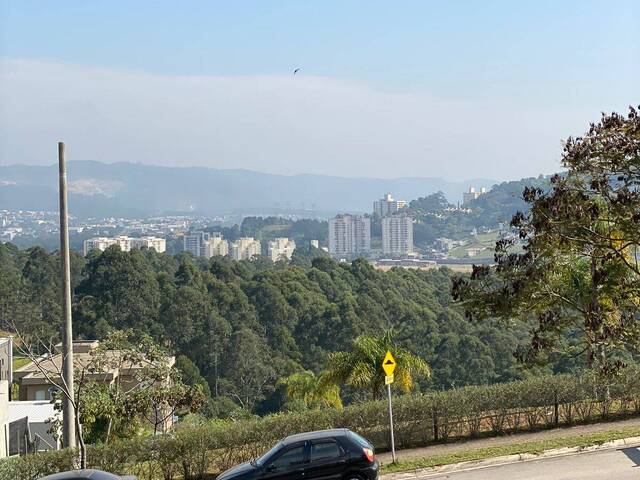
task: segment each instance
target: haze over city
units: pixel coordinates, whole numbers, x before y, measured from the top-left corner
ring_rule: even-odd
[[[25,1],[5,3],[0,33],[0,163],[49,165],[55,162],[55,141],[66,140],[71,160],[126,161],[158,165],[251,169],[267,173],[381,177],[440,177],[450,180],[481,178],[504,180],[558,172],[563,138],[579,133],[603,111],[624,110],[636,93],[640,69],[640,44],[637,33],[640,8],[638,2],[537,2],[526,5],[509,2],[404,2],[401,6],[380,2],[326,2],[320,3],[280,2],[267,8],[262,2],[235,3],[189,2],[177,8],[174,2],[44,3]]]
[[[206,0],[6,0],[0,4],[0,480],[385,480],[443,478],[454,480],[637,480],[640,461],[640,6],[639,0],[402,0],[398,1]]]

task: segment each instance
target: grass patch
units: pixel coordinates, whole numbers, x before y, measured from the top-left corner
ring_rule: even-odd
[[[630,427],[589,434],[570,436],[516,444],[474,449],[470,449],[456,453],[437,455],[397,462],[393,464],[384,465],[381,470],[382,474],[405,471],[484,459],[502,456],[527,453],[532,454],[539,454],[547,450],[559,448],[584,447],[602,444],[611,441],[640,435],[640,427]]]
[[[18,356],[14,356],[13,359],[13,369],[15,370],[22,367],[26,365],[30,362],[29,358],[25,357]]]
[[[450,257],[461,258],[480,259],[493,258],[495,243],[498,236],[497,231],[485,234],[480,234],[466,238],[467,242],[465,245],[454,248],[448,254]],[[470,256],[467,254],[467,250],[472,248],[479,249],[485,248],[474,256]]]

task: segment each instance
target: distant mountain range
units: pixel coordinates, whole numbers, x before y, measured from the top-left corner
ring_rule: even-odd
[[[193,167],[164,167],[123,162],[110,164],[91,161],[73,161],[68,164],[70,213],[82,217],[122,216],[127,217],[185,213],[208,215],[235,214],[268,214],[304,212],[328,216],[340,212],[370,212],[374,201],[390,191],[395,198],[409,201],[441,190],[453,204],[460,200],[463,192],[470,187],[489,187],[498,182],[488,179],[480,179],[452,182],[437,178],[398,178],[394,179],[350,178],[306,174],[291,176],[269,174],[239,169],[227,170]],[[36,166],[20,165],[0,166],[0,209],[58,210],[58,172],[56,164],[49,166]]]

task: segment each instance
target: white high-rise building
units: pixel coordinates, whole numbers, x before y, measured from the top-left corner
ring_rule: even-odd
[[[211,236],[209,240],[205,241],[204,246],[204,257],[210,258],[216,256],[227,256],[229,253],[229,246],[228,241],[224,239],[222,235],[214,233]]]
[[[468,191],[463,193],[463,205],[467,204],[476,199],[480,196],[486,194],[487,192],[486,188],[484,187],[481,188],[480,191],[476,191],[475,187],[470,187]]]
[[[166,242],[165,238],[146,236],[148,237],[138,237],[118,236],[116,237],[96,237],[85,240],[83,246],[85,256],[90,252],[94,250],[105,251],[110,245],[118,245],[122,251],[127,252],[133,249],[137,249],[145,247],[150,248],[154,248],[158,253],[162,253],[166,251]]]
[[[370,252],[370,233],[371,225],[370,218],[358,215],[346,215],[338,215],[334,218],[329,220],[329,253],[335,257],[346,257]]]
[[[410,216],[402,214],[395,214],[397,215],[387,216],[382,218],[382,238],[383,254],[394,257],[404,257],[413,253],[413,221]]]
[[[295,241],[292,239],[279,237],[281,238],[276,238],[268,242],[268,255],[271,260],[275,262],[279,260],[285,259],[290,260],[296,247]]]
[[[107,249],[111,245],[115,244],[114,239],[105,237],[97,237],[93,238],[84,240],[83,245],[84,255],[86,256],[90,252],[94,250],[98,250],[103,251]]]
[[[252,237],[241,237],[231,244],[230,252],[231,256],[234,260],[247,260],[252,258],[253,256],[261,254],[261,245],[260,241],[256,240]]]
[[[191,253],[194,257],[205,256],[205,242],[210,239],[210,233],[201,231],[196,231],[185,235],[183,239],[183,250]]]
[[[383,198],[378,200],[374,201],[373,208],[373,213],[381,217],[384,217],[389,215],[393,215],[406,206],[406,202],[403,200],[394,200],[391,194],[387,193]]]
[[[153,248],[159,253],[164,253],[166,250],[166,241],[164,238],[149,236],[145,236],[147,237],[131,238],[131,248],[141,248],[145,247],[148,248]]]

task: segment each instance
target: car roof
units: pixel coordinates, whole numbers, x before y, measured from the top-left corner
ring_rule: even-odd
[[[88,469],[83,470],[78,470],[63,472],[43,477],[39,480],[62,480],[73,479],[104,480],[120,480],[120,477],[110,473],[98,470]]]
[[[347,436],[350,431],[345,428],[339,428],[333,429],[322,430],[291,435],[283,439],[282,442],[283,445],[287,445],[298,442],[303,441],[313,440],[334,437],[342,437]]]

